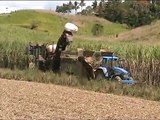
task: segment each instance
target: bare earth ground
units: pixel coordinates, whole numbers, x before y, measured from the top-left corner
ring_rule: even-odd
[[[160,102],[157,102],[139,99],[140,98],[134,98],[123,96],[119,96],[108,94],[99,93],[88,91],[65,87],[49,84],[36,83],[30,82],[21,81],[9,80],[0,79],[0,119],[25,119],[23,118],[30,119],[101,119],[127,119],[125,120],[132,119],[160,119]]]

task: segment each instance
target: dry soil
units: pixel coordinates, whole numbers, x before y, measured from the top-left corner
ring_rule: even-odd
[[[86,119],[94,119],[98,120],[109,119],[121,119],[125,120],[132,119],[147,119],[147,120],[151,119],[155,120],[160,118],[160,102],[151,101],[142,99],[123,96],[115,96],[117,95],[99,93],[72,88],[54,85],[22,81],[10,80],[0,79],[0,119],[40,119]]]

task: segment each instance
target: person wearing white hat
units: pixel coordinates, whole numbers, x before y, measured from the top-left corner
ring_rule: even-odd
[[[73,40],[73,33],[76,33],[78,31],[78,27],[72,23],[66,23],[64,27],[64,31],[66,35],[67,42],[70,44]]]
[[[65,28],[66,31],[75,32],[79,31],[78,30],[78,27],[72,23],[66,23],[64,28]]]
[[[66,23],[64,27],[64,30],[62,34],[57,43],[57,45],[54,53],[53,60],[52,71],[56,72],[60,70],[60,65],[61,61],[60,56],[61,56],[61,52],[65,50],[67,45],[68,45],[72,42],[73,38],[73,33],[77,32],[78,31],[78,27],[72,23]]]

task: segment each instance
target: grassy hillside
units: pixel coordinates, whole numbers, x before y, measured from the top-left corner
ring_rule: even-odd
[[[118,40],[121,41],[138,43],[142,43],[145,44],[143,43],[150,45],[158,45],[156,44],[160,45],[160,21],[155,21],[150,25],[148,25],[137,28],[130,31],[125,32],[120,34]]]
[[[25,10],[23,11],[18,11],[8,15],[0,16],[0,24],[6,24],[15,25],[23,27],[30,28],[32,24],[35,24],[39,27],[35,30],[46,32],[48,32],[52,35],[57,39],[62,32],[63,30],[64,24],[67,22],[72,22],[76,24],[79,28],[79,30],[77,34],[78,35],[92,36],[91,30],[93,25],[97,23],[103,24],[104,28],[104,32],[103,35],[108,36],[106,35],[117,34],[121,32],[126,31],[128,30],[123,26],[124,25],[112,23],[107,21],[106,20],[94,17],[78,16],[60,15],[50,11],[46,12],[47,11],[29,10]]]
[[[57,16],[53,16],[52,14],[48,13],[44,13],[33,11],[29,11],[25,10],[23,11],[18,11],[14,13],[7,15],[4,16],[0,16],[0,24],[4,24],[15,25],[21,27],[30,28],[32,24],[36,24],[38,26],[37,30],[44,32],[48,32],[47,31],[57,37],[58,33],[61,33],[63,29],[63,24],[66,22],[65,19],[63,19]]]
[[[26,29],[21,27],[10,25],[6,25],[6,24],[4,25],[0,25],[0,41],[3,42],[21,42],[26,44],[27,43],[31,41],[34,42],[47,42],[51,40],[52,39],[51,35],[48,34],[48,33],[36,31],[34,30]]]
[[[124,25],[118,24],[107,21],[107,20],[91,16],[83,16],[79,15],[75,16],[71,15],[66,15],[58,14],[52,11],[40,10],[22,10],[24,11],[19,11],[6,15],[1,15],[0,18],[0,25],[1,29],[0,36],[1,34],[0,40],[2,40],[2,38],[6,36],[5,40],[10,40],[11,37],[13,39],[12,40],[22,39],[23,36],[23,40],[28,41],[48,41],[56,41],[59,37],[63,30],[63,28],[66,22],[72,22],[76,24],[79,28],[78,32],[75,36],[75,40],[81,41],[82,40],[86,41],[90,40],[107,41],[112,43],[115,42],[124,42],[135,43],[139,43],[153,45],[153,40],[155,44],[155,45],[160,44],[159,37],[160,39],[160,35],[159,31],[160,27],[160,23],[159,21],[155,22],[150,25],[142,27],[137,28],[132,30],[126,29],[128,28]],[[102,35],[98,37],[93,36],[91,32],[92,26],[97,23],[101,23],[104,27],[104,31]],[[39,26],[33,30],[30,29],[33,24]],[[9,32],[9,36],[5,35]],[[18,32],[20,32],[20,36],[19,37]],[[117,33],[118,37],[115,37]],[[23,29],[23,28],[27,28],[28,29]],[[15,31],[14,29],[16,29],[16,33]],[[34,34],[32,35],[29,34]]]
[[[115,42],[123,42],[142,43],[146,43],[153,44],[153,40],[155,44],[160,43],[159,41],[160,35],[159,31],[160,27],[160,22],[158,21],[155,22],[150,25],[145,26],[130,30],[124,25],[110,22],[104,19],[91,16],[86,16],[76,15],[78,16],[68,15],[58,14],[52,11],[42,10],[23,10],[21,11],[13,12],[13,13],[0,16],[0,24],[1,30],[0,34],[1,38],[0,41],[4,37],[6,37],[5,40],[10,40],[21,39],[22,36],[24,41],[29,40],[35,41],[33,40],[41,41],[42,38],[45,40],[50,41],[54,41],[58,39],[63,30],[64,24],[67,22],[72,22],[76,24],[79,28],[78,32],[75,36],[75,40],[93,40]],[[98,37],[93,36],[91,32],[92,26],[97,23],[101,23],[104,27],[104,31],[102,35]],[[37,25],[38,27],[33,30],[30,29],[33,24]],[[118,37],[115,37],[117,33]],[[35,35],[30,35],[30,34],[34,34]],[[6,33],[10,33],[9,35]],[[43,37],[41,37],[42,33]],[[16,28],[16,33],[15,31]]]

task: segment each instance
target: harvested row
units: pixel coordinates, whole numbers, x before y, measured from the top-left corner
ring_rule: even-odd
[[[0,95],[1,93],[0,102],[0,119],[57,119],[97,119],[121,119],[125,120],[132,119],[160,119],[160,103],[158,102],[151,101],[133,98],[121,96],[118,96],[110,94],[106,94],[93,92],[70,88],[68,87],[63,87],[49,84],[45,84],[30,82],[18,81],[12,80],[8,80],[0,79]]]

